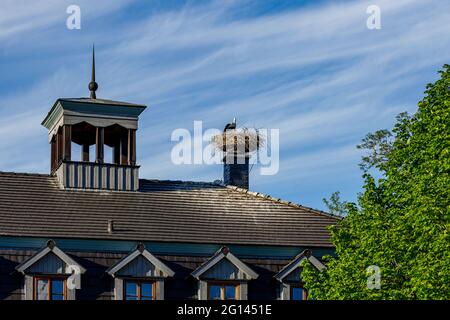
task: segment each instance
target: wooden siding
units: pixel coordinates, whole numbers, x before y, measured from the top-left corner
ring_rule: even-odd
[[[142,256],[138,256],[132,261],[116,273],[117,276],[121,276],[144,277],[158,277],[162,276],[162,271],[158,269],[146,259]]]
[[[301,268],[299,267],[294,270],[288,275],[286,277],[284,280],[286,282],[300,282],[301,280]]]
[[[103,164],[86,162],[64,161],[60,165],[56,171],[56,175],[62,187],[66,188],[81,189],[96,189],[105,190],[128,191],[137,191],[139,188],[139,167],[135,166],[129,166],[109,164]]]
[[[205,279],[222,280],[248,280],[246,274],[235,266],[229,261],[225,258],[224,258],[209,270],[204,273],[201,278]]]
[[[59,258],[54,253],[50,252],[45,256],[27,269],[27,273],[36,274],[66,274],[66,263]]]

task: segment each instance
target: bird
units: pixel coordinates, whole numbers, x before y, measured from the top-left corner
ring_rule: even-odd
[[[224,132],[228,130],[231,130],[236,129],[236,117],[235,119],[234,117],[232,122],[227,124],[224,129]]]

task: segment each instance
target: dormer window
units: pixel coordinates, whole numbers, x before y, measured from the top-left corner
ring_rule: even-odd
[[[247,300],[248,296],[248,281],[258,278],[258,274],[255,272],[243,262],[231,253],[228,247],[222,247],[210,258],[192,273],[193,277],[198,280],[198,300]]]
[[[53,240],[49,240],[46,247],[42,249],[16,267],[16,270],[24,275],[24,291],[26,300],[75,300],[76,296],[76,289],[81,289],[80,276],[87,271],[67,254],[57,247]]]
[[[290,297],[291,300],[307,300],[307,292],[305,288],[304,288],[300,285],[291,285],[290,288],[291,288]]]
[[[148,281],[128,280],[124,280],[124,292],[123,294],[124,300],[155,300],[156,296],[156,281]]]
[[[313,256],[310,250],[305,250],[298,255],[289,263],[284,267],[275,275],[275,279],[279,282],[278,293],[278,300],[307,300],[308,295],[307,291],[303,286],[301,278],[301,271],[302,273],[301,265],[302,261],[306,259],[310,261],[313,266],[319,270],[323,270],[325,267],[318,259]]]
[[[66,277],[42,277],[38,276],[34,278],[34,300],[67,300],[67,296]]]
[[[240,300],[240,293],[239,291],[240,287],[240,283],[226,282],[221,282],[223,283],[211,281],[208,284],[208,300]]]
[[[114,278],[114,294],[116,300],[164,300],[164,282],[167,277],[172,277],[175,273],[160,260],[146,250],[144,244],[139,244],[136,249],[124,257],[113,266],[106,271]]]

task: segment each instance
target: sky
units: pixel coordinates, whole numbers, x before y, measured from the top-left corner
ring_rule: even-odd
[[[258,164],[252,166],[249,189],[319,209],[326,209],[321,199],[338,190],[344,200],[355,201],[363,183],[360,167],[361,151],[355,147],[367,133],[393,126],[396,115],[402,111],[415,112],[427,84],[438,79],[438,72],[445,63],[450,63],[450,1],[436,0],[279,1],[267,0],[174,1],[170,0],[130,1],[48,0],[44,1],[0,0],[0,171],[49,173],[49,148],[46,129],[40,125],[56,98],[89,97],[91,49],[95,42],[98,90],[96,97],[144,104],[149,106],[141,116],[137,138],[138,161],[141,178],[179,180],[212,181],[222,178],[222,165],[174,165],[171,160],[171,151],[176,143],[170,140],[172,132],[180,127],[193,131],[194,121],[203,121],[203,129],[214,128],[221,129],[235,117],[239,126],[280,129],[280,161],[278,174],[261,176]],[[82,28],[70,30],[66,25],[68,5],[80,6]],[[381,29],[367,29],[367,7],[377,5],[381,10]]]

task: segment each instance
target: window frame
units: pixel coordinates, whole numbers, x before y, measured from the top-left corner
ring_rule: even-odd
[[[295,301],[304,301],[308,299],[308,292],[304,287],[302,284],[290,284],[289,292],[290,296],[290,299],[288,300]],[[293,293],[294,289],[302,289],[303,293],[302,298],[302,300],[294,300],[293,297]]]
[[[137,298],[135,301],[150,301],[157,300],[157,298],[156,285],[157,281],[153,279],[129,278],[123,278],[122,281],[122,300],[127,301],[132,301],[134,300],[127,300],[127,295],[126,286],[128,282],[137,284]],[[143,282],[145,284],[151,284],[152,288],[152,299],[146,300],[142,300],[142,286]]]
[[[240,289],[241,283],[233,281],[207,281],[207,300],[211,300],[210,290],[211,286],[219,286],[220,288],[220,293],[221,299],[218,301],[236,301],[241,300],[240,293]],[[233,299],[225,299],[225,287],[228,286],[234,286],[235,288],[235,298]]]
[[[33,300],[38,301],[59,301],[57,300],[53,300],[52,297],[52,293],[53,281],[56,280],[63,281],[63,298],[62,302],[68,300],[68,295],[66,281],[67,281],[67,277],[63,276],[53,275],[35,275],[37,276],[33,276]],[[48,285],[47,294],[48,299],[44,300],[41,300],[37,299],[38,295],[37,288],[37,284],[39,280],[46,280],[48,281]]]

